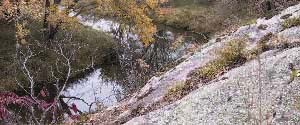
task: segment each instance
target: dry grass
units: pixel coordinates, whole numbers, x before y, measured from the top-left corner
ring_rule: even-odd
[[[193,74],[191,79],[184,83],[183,82],[175,83],[175,86],[169,89],[167,93],[164,98],[164,101],[170,103],[179,99],[183,97],[193,90],[195,90],[200,82],[196,81],[192,81],[196,79],[198,80],[200,79],[203,84],[213,79],[224,72],[226,70],[232,68],[237,65],[239,65],[243,63],[247,60],[246,57],[245,52],[244,52],[246,44],[244,40],[238,40],[234,40],[230,42],[222,49],[218,51],[217,50],[217,54],[218,58],[211,62],[206,65]]]
[[[245,45],[246,45],[244,41],[245,40],[232,40],[234,41],[230,41],[224,48],[217,52],[217,59],[209,63],[203,67],[198,71],[199,78],[205,81],[209,81],[213,79],[220,74],[221,74],[225,71],[239,64],[244,63],[247,59],[244,53]]]
[[[289,19],[288,19],[284,21],[282,25],[284,29],[287,29],[292,27],[299,26],[300,24],[300,18],[298,17],[294,17]]]
[[[160,102],[160,104],[165,105],[169,104],[173,102],[182,98],[197,88],[198,88],[196,84],[185,82],[176,82],[178,83],[173,83],[176,85],[170,88],[169,89],[167,93],[164,97],[162,102]]]

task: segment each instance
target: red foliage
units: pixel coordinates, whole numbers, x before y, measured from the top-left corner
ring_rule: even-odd
[[[11,104],[18,105],[24,107],[29,107],[34,104],[35,104],[33,100],[29,97],[28,96],[20,97],[17,95],[13,93],[0,93],[0,120],[7,119],[7,118],[9,114],[7,108],[7,106]]]
[[[80,115],[70,115],[69,117],[73,120],[80,120]]]
[[[32,106],[37,106],[42,110],[44,110],[50,106],[55,103],[54,101],[50,103],[45,102],[47,101],[41,100],[34,101],[31,97],[27,96],[19,96],[14,93],[10,92],[3,92],[1,93],[0,94],[0,120],[3,120],[8,118],[9,114],[8,109],[7,110],[8,105],[17,105],[23,107],[28,108]],[[55,110],[56,108],[56,106],[53,106],[52,110]]]
[[[58,102],[54,100],[50,102],[46,102],[45,100],[32,99],[31,97],[27,96],[19,96],[14,93],[10,92],[0,92],[0,120],[4,120],[9,119],[9,113],[10,115],[8,108],[9,105],[16,105],[21,107],[28,108],[28,109],[33,106],[34,107],[36,107],[43,111],[50,107],[49,112],[56,112],[58,108],[57,106]],[[76,105],[73,103],[69,108],[75,112],[75,114],[74,115],[70,114],[69,115],[70,118],[74,120],[78,120],[80,119],[80,115],[76,115],[77,112],[79,111]],[[46,95],[47,95],[47,93],[43,93]],[[42,93],[45,92],[44,90]]]
[[[73,102],[70,108],[71,109],[75,112],[73,113],[77,113],[79,111],[77,107]]]
[[[44,90],[42,90],[41,89],[40,94],[42,97],[46,97],[46,94]]]
[[[42,97],[46,97],[49,96],[49,93],[45,87],[40,91],[40,93],[39,93]]]

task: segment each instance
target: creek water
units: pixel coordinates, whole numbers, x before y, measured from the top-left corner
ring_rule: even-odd
[[[161,25],[158,26],[158,32],[156,35],[156,41],[146,48],[139,41],[137,35],[128,31],[117,32],[120,25],[119,23],[112,21],[103,19],[95,21],[93,20],[85,20],[79,16],[82,24],[93,28],[94,29],[103,31],[110,34],[118,40],[122,50],[118,56],[117,65],[108,65],[102,66],[78,81],[71,83],[69,87],[65,90],[64,95],[70,97],[77,97],[72,99],[64,99],[70,105],[74,104],[83,112],[87,112],[101,110],[99,107],[110,106],[115,104],[126,97],[129,93],[135,92],[138,88],[142,87],[151,76],[161,68],[170,63],[178,59],[189,52],[198,45],[204,42],[203,36],[189,32],[180,30]],[[141,69],[139,63],[138,59],[142,59],[149,69]]]

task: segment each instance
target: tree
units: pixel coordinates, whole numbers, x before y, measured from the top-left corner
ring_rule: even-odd
[[[76,74],[77,70],[74,65],[76,61],[76,52],[86,45],[75,40],[73,35],[77,28],[81,26],[77,18],[78,15],[86,15],[87,18],[91,15],[98,18],[108,17],[113,18],[125,24],[133,27],[135,33],[139,34],[141,39],[146,46],[153,41],[152,35],[156,32],[156,28],[152,23],[151,15],[155,10],[157,3],[155,0],[125,0],[123,1],[115,0],[44,0],[2,0],[0,4],[0,20],[13,23],[15,29],[16,49],[15,62],[16,70],[15,68],[16,76],[15,81],[18,86],[26,95],[22,101],[28,101],[33,102],[27,105],[28,111],[32,116],[30,119],[36,124],[44,124],[47,117],[53,116],[51,123],[57,121],[55,110],[63,107],[61,100],[62,92],[65,88],[71,76]],[[13,94],[5,94],[0,94],[0,98],[5,98],[16,99],[23,98]],[[49,89],[42,86],[49,86],[54,87],[55,94],[51,95],[45,94]],[[0,102],[0,110],[4,109],[2,105],[11,104],[11,101],[7,102]],[[33,32],[42,32],[41,36],[33,34]],[[22,106],[22,103],[12,103],[18,105]],[[37,115],[38,112],[42,112],[42,115]],[[1,119],[3,113],[0,111]],[[50,85],[45,85],[45,83],[50,83]],[[32,25],[38,25],[33,28]],[[94,64],[91,61],[91,66]],[[42,106],[44,108],[38,108]],[[61,35],[62,37],[57,37]]]
[[[53,39],[59,27],[61,27],[72,24],[73,25],[77,23],[76,16],[83,14],[92,14],[98,17],[112,17],[122,22],[133,26],[135,33],[139,34],[141,40],[142,40],[146,46],[154,40],[152,37],[156,30],[155,26],[154,26],[150,17],[152,12],[157,8],[158,4],[157,0],[96,0],[86,0],[82,1],[78,0],[46,0],[42,1],[38,0],[2,0],[0,8],[0,19],[6,19],[10,21],[14,21],[17,25],[22,23],[29,19],[33,19],[36,21],[42,21],[43,23],[44,37],[46,41]],[[77,13],[73,16],[68,15],[72,12]]]

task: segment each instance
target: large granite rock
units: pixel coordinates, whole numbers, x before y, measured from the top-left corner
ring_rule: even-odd
[[[262,111],[263,124],[300,124],[300,79],[296,79],[290,83],[290,71],[287,64],[292,63],[300,67],[300,47],[281,51],[272,50],[261,55],[261,67],[257,60],[251,61],[240,67],[233,69],[208,85],[200,88],[182,99],[167,107],[155,111],[143,116],[135,118],[125,124],[131,125],[152,124],[162,125],[166,124],[175,125],[181,125],[186,124],[190,125],[209,124],[259,124],[259,111]],[[259,91],[260,87],[263,91]]]
[[[257,99],[258,95],[257,90],[257,65],[256,61],[252,61],[239,68],[234,69],[223,76],[228,80],[214,81],[209,85],[201,88],[192,93],[185,98],[167,107],[129,121],[127,124],[140,124],[145,123],[156,124],[201,124],[210,123],[214,124],[241,123],[248,121],[252,123],[257,119]],[[288,8],[281,13],[269,19],[258,19],[256,23],[251,25],[241,27],[236,31],[228,35],[212,39],[206,44],[199,49],[199,51],[169,71],[162,75],[157,77],[153,77],[140,91],[136,93],[129,99],[113,107],[108,108],[102,112],[91,115],[91,120],[100,122],[104,121],[108,124],[113,124],[126,122],[134,117],[133,112],[138,109],[150,107],[163,99],[167,93],[169,88],[173,87],[179,82],[185,82],[192,71],[205,65],[209,62],[215,59],[215,52],[232,39],[248,39],[248,48],[253,48],[262,38],[271,33],[281,38],[290,38],[297,39],[298,32],[294,32],[297,28],[293,30],[289,29],[283,31],[281,24],[286,19],[300,15],[300,4]],[[291,87],[281,83],[288,79],[289,74],[286,68],[286,64],[290,61],[296,64],[299,53],[297,48],[280,52],[272,51],[265,53],[262,57],[263,66],[262,75],[264,90],[262,94],[264,101],[269,100],[263,103],[264,109],[264,115],[269,114],[278,118],[282,112],[277,111],[271,112],[268,104],[273,104],[272,111],[276,109],[274,99],[268,96],[276,97],[280,95],[271,95],[271,93],[279,94],[279,89],[284,89],[284,86]],[[251,108],[248,110],[244,109],[246,105]],[[281,115],[285,117],[290,113],[285,113]],[[286,56],[293,60],[285,60]],[[296,84],[291,84],[295,90]],[[268,84],[265,81],[273,81]],[[284,97],[278,97],[283,101]],[[273,88],[278,87],[278,90]],[[250,115],[245,116],[245,113]],[[267,72],[269,74],[263,74]]]
[[[259,71],[259,65],[257,60],[251,61],[240,67],[234,69],[217,79],[212,81],[209,85],[200,88],[193,92],[183,99],[178,101],[171,105],[155,111],[143,116],[137,117],[126,123],[127,125],[136,124],[196,124],[257,124],[263,121],[263,124],[300,124],[300,84],[298,79],[289,84],[290,76],[287,64],[292,63],[299,66],[300,62],[300,48],[296,48],[273,50],[266,52],[261,55],[261,68]],[[235,32],[223,38],[220,43],[211,41],[210,44],[189,59],[196,58],[195,60],[188,60],[177,67],[190,66],[185,64],[194,63],[196,66],[191,67],[194,69],[202,66],[212,59],[214,52],[211,50],[218,49],[224,43],[228,42],[232,39],[247,38],[249,42],[247,48],[252,48],[265,36],[271,33],[277,36],[276,42],[286,42],[290,43],[299,42],[299,33],[300,27],[295,27],[283,30],[281,25],[286,18],[299,17],[300,13],[300,5],[296,5],[285,10],[281,13],[268,20],[262,19],[258,19],[256,24],[241,27]],[[259,115],[260,109],[262,112],[262,121],[260,121]],[[261,83],[262,93],[259,92],[259,83]],[[213,47],[214,49],[206,50]],[[187,77],[183,77],[185,81]],[[273,39],[269,42],[274,42]]]

